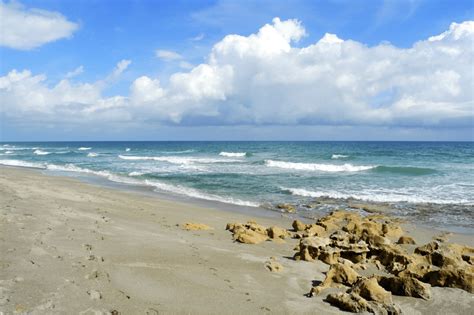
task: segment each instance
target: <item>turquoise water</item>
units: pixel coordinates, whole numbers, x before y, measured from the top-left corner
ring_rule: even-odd
[[[397,215],[418,220],[429,225],[460,228],[469,231],[474,231],[474,143],[469,142],[256,142],[46,142],[30,143],[1,143],[0,148],[0,164],[40,168],[49,171],[70,174],[86,174],[132,185],[150,187],[159,192],[178,197],[183,196],[251,207],[274,209],[277,203],[288,202],[299,205],[301,214],[309,216],[313,213],[331,210],[327,206],[308,209],[304,205],[324,196],[335,201],[336,206],[345,206],[354,199],[367,202],[390,204]]]

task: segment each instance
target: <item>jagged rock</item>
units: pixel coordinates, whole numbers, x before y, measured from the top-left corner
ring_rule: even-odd
[[[431,271],[426,274],[423,278],[423,282],[429,283],[433,286],[448,287],[455,288],[459,288],[467,291],[474,294],[474,268],[471,266],[462,269],[460,268],[456,268],[449,266],[451,267]]]
[[[369,301],[373,301],[378,302],[384,304],[392,304],[392,297],[391,293],[387,291],[377,283],[377,278],[373,277],[371,278],[367,278],[358,280],[354,285],[350,291],[351,293],[355,293],[368,300]]]
[[[254,221],[248,221],[245,227],[258,233],[265,235],[267,235],[267,228],[259,224]]]
[[[382,225],[382,230],[383,234],[385,237],[394,238],[398,238],[404,234],[403,230],[402,229],[398,224],[390,223],[386,223]]]
[[[300,232],[305,230],[307,226],[307,225],[298,220],[294,220],[292,224],[292,226],[295,232]]]
[[[205,224],[199,223],[185,223],[183,226],[184,229],[189,231],[204,230],[210,230],[213,228]]]
[[[431,254],[433,252],[439,248],[439,243],[434,241],[416,248],[414,252],[416,253],[414,254],[418,254],[423,256]]]
[[[412,237],[408,236],[402,236],[398,239],[397,244],[412,244],[410,245],[416,244],[415,240]]]
[[[311,289],[310,296],[316,295],[326,288],[343,285],[351,286],[357,281],[359,276],[357,272],[349,266],[344,264],[338,263],[334,263],[336,264],[331,265],[329,270],[326,274],[325,280],[319,285]]]
[[[433,270],[433,266],[427,262],[413,262],[409,264],[408,264],[404,270],[398,273],[399,278],[400,277],[407,278],[414,278],[420,280],[422,280],[425,275],[429,272]]]
[[[315,224],[310,224],[312,225],[307,225],[305,232],[307,233],[304,233],[308,236],[322,236],[326,235],[326,229],[322,226]]]
[[[291,213],[295,213],[296,211],[296,207],[290,204],[284,203],[286,204],[278,204],[277,207],[279,209],[285,211],[283,212]]]
[[[308,237],[301,239],[298,248],[299,252],[294,255],[295,260],[302,260],[311,261],[318,257],[322,249],[331,243],[329,238],[323,238],[315,236],[313,237]]]
[[[398,246],[391,244],[393,245],[385,245],[381,246],[378,255],[378,259],[389,271],[397,273],[402,271],[407,268],[405,267],[413,262],[413,257],[407,254],[403,249]]]
[[[269,237],[273,239],[278,239],[276,238],[284,239],[287,237],[291,236],[291,232],[290,234],[287,230],[277,226],[272,226],[266,230]]]
[[[378,284],[388,291],[395,295],[408,296],[429,300],[432,297],[431,292],[430,285],[424,283],[414,278],[404,277],[395,277],[377,276]]]
[[[342,310],[357,313],[368,312],[372,312],[372,308],[368,301],[362,297],[356,294],[352,293],[351,294],[345,293],[332,293],[327,296],[325,300],[332,305],[337,307]]]

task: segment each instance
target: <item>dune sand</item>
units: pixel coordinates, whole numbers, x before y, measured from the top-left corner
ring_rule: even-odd
[[[264,313],[287,314],[293,313],[340,314],[340,310],[323,301],[325,295],[310,298],[306,296],[315,281],[322,281],[329,266],[319,261],[311,262],[293,260],[294,248],[299,242],[295,239],[288,239],[284,242],[268,241],[253,245],[234,242],[231,233],[225,230],[227,222],[246,222],[252,219],[265,226],[277,225],[288,229],[293,221],[287,217],[275,218],[261,217],[215,209],[208,209],[178,202],[167,201],[137,193],[115,190],[84,183],[76,179],[46,175],[40,171],[5,167],[0,167],[0,313],[77,314],[176,314],[253,314]],[[432,300],[395,296],[394,300],[406,314],[467,314],[474,309],[474,295],[460,289],[432,287]],[[404,229],[420,243],[429,241],[440,232],[406,224]],[[451,240],[472,246],[473,238],[467,235],[452,235]],[[274,272],[266,268],[275,261],[284,268]],[[184,225],[198,222],[201,226]]]

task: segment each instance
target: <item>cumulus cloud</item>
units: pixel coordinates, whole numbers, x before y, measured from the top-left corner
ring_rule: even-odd
[[[77,24],[67,20],[64,16],[57,12],[53,12],[39,9],[28,9],[17,2],[4,3],[3,1],[0,1],[0,18],[1,16],[0,26],[2,30],[0,37],[0,45],[15,49],[24,50],[32,49],[57,40],[70,37],[78,28]]]
[[[182,55],[176,52],[168,50],[163,50],[159,49],[157,50],[156,51],[156,57],[157,57],[165,61],[173,61],[183,59]]]
[[[6,101],[8,110],[37,110],[46,116],[54,114],[51,108],[63,108],[65,103],[70,113],[78,112],[83,115],[94,113],[94,118],[129,120],[135,122],[153,121],[168,124],[193,125],[341,125],[433,127],[437,126],[466,127],[472,125],[474,112],[474,86],[472,67],[474,63],[474,22],[453,23],[447,31],[415,43],[409,48],[399,48],[387,43],[369,47],[359,42],[328,34],[306,47],[296,47],[295,43],[308,34],[298,20],[282,21],[276,17],[271,24],[266,24],[257,32],[248,36],[228,35],[213,46],[206,62],[186,71],[174,73],[163,83],[157,78],[141,76],[132,83],[128,97],[103,98],[96,85],[82,84],[73,85],[65,79],[53,87],[47,87],[44,75],[33,75],[27,71],[13,71],[0,79],[0,97]],[[66,119],[64,115],[58,119]]]

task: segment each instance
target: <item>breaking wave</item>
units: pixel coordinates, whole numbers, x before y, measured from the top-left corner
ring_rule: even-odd
[[[350,156],[346,155],[338,154],[333,154],[331,157],[331,159],[340,159],[347,158]]]
[[[219,153],[220,156],[229,157],[244,157],[248,154],[245,152],[224,152],[224,151]]]
[[[43,151],[38,149],[33,152],[33,153],[37,155],[47,155],[51,153],[52,152]]]
[[[274,167],[283,169],[298,170],[312,171],[333,172],[354,172],[363,171],[375,168],[378,166],[358,166],[350,164],[344,164],[340,165],[330,164],[306,163],[300,163],[279,161],[269,160],[265,160],[265,165],[269,167]]]
[[[91,147],[81,147],[77,149],[80,151],[84,151],[92,149]]]
[[[240,162],[240,160],[220,159],[206,158],[190,157],[168,156],[137,156],[123,155],[119,155],[119,159],[130,160],[151,160],[156,161],[167,162],[173,164],[184,164],[201,163],[205,164],[216,163],[223,163]]]
[[[86,155],[89,157],[96,157],[99,155],[97,153],[91,152]]]

